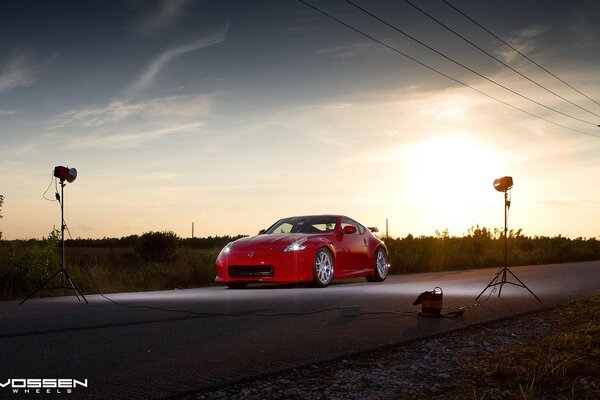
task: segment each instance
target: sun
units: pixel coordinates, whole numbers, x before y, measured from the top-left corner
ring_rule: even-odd
[[[406,151],[409,167],[407,179],[410,184],[411,196],[421,209],[422,213],[429,219],[428,224],[440,229],[447,228],[456,233],[464,232],[471,225],[479,223],[489,204],[490,200],[494,200],[494,194],[492,183],[501,168],[500,156],[496,151],[473,137],[453,135],[428,139],[413,144]]]

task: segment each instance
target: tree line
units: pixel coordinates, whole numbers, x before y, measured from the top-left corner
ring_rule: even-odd
[[[502,229],[492,229],[476,226],[469,229],[467,235],[458,237],[449,235],[447,229],[441,232],[437,231],[435,236],[424,236],[416,237],[409,235],[403,238],[383,238],[388,248],[390,262],[394,273],[422,272],[494,267],[503,265],[504,257],[504,233]],[[593,238],[578,238],[572,239],[559,235],[554,237],[540,236],[526,236],[521,229],[508,231],[507,240],[507,254],[508,264],[514,266],[600,260],[600,240]]]
[[[72,248],[130,248],[134,249],[138,247],[140,243],[150,237],[172,237],[178,246],[196,249],[215,249],[223,247],[230,242],[246,235],[233,235],[213,236],[193,238],[181,238],[171,231],[155,232],[147,232],[142,235],[130,235],[117,238],[106,237],[100,238],[77,238],[65,240],[65,246]],[[8,241],[19,247],[25,247],[40,243],[48,239],[44,238],[42,239],[17,239]]]

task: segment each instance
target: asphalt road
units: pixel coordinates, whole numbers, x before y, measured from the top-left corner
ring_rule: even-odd
[[[504,284],[501,298],[487,290],[476,304],[475,298],[494,276],[498,269],[490,269],[390,276],[384,283],[368,283],[362,280],[343,281],[323,289],[287,285],[255,287],[243,290],[233,290],[220,287],[140,293],[112,294],[107,296],[121,304],[114,304],[99,295],[87,295],[89,305],[78,302],[75,297],[32,299],[20,306],[17,301],[0,302],[0,399],[15,397],[11,389],[1,387],[10,379],[87,379],[88,388],[78,387],[68,394],[66,389],[48,389],[57,398],[137,398],[141,399],[160,398],[321,361],[435,334],[554,305],[600,289],[600,261],[592,262],[510,268],[542,301],[538,302],[526,289]],[[443,287],[445,308],[468,306],[463,317],[431,319],[418,316],[412,302],[422,291],[431,290],[436,286]],[[22,388],[20,398],[48,398],[47,389],[41,389],[43,395],[35,395],[35,389],[24,395]]]

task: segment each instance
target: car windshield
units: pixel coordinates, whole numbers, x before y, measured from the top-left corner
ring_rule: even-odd
[[[337,221],[337,217],[333,216],[308,216],[306,217],[298,217],[288,218],[280,220],[268,229],[265,233],[268,234],[278,234],[299,233],[316,234],[333,232],[336,226]]]

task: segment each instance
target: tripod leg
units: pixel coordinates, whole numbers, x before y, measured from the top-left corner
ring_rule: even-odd
[[[75,284],[70,277],[66,271],[65,270],[65,275],[67,279],[74,291],[79,301],[81,301],[79,297],[80,295],[86,303],[87,304],[89,304],[87,300],[83,294]]]
[[[494,283],[498,278],[503,271],[502,272],[502,268],[489,283],[476,298],[476,301],[480,298],[483,293],[489,288],[496,285],[496,283]]]
[[[512,271],[508,270],[509,273],[520,283],[522,287],[529,291],[540,303],[542,301],[525,285]]]
[[[54,278],[59,274],[60,274],[62,270],[59,270],[53,274],[50,278],[37,288],[23,300],[18,304],[22,305],[24,303],[29,299],[36,293],[42,289]]]
[[[500,283],[500,287],[498,295],[499,298],[501,296],[501,292],[504,284],[507,282],[506,275],[507,267],[504,267],[502,271],[502,278]]]

